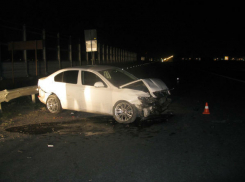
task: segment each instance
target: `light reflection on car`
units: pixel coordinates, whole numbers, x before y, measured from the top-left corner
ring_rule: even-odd
[[[159,79],[154,78],[143,79],[139,79],[126,71],[116,67],[108,66],[101,66],[95,65],[93,66],[86,66],[67,68],[59,70],[47,77],[41,78],[38,81],[39,95],[39,100],[46,105],[47,109],[52,113],[59,113],[63,109],[112,115],[117,122],[122,123],[129,123],[134,122],[137,117],[142,119],[161,114],[166,110],[171,101],[169,98],[170,92],[166,84]]]

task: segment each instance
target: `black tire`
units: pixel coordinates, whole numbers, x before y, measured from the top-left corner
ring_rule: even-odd
[[[137,112],[135,106],[126,101],[119,101],[114,105],[113,110],[113,116],[115,120],[119,123],[125,123],[125,124],[134,122],[137,116]]]
[[[46,105],[48,111],[52,113],[56,114],[60,112],[61,112],[62,108],[61,107],[60,101],[56,95],[50,95],[47,100]]]

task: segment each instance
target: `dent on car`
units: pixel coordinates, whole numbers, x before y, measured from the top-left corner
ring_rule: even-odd
[[[159,79],[155,78],[149,78],[147,79],[140,79],[120,86],[121,89],[125,88],[136,89],[136,90],[140,88],[141,90],[148,91],[150,95],[148,96],[140,96],[139,94],[138,98],[142,104],[138,104],[134,105],[138,108],[139,114],[142,119],[146,119],[148,116],[153,115],[158,115],[165,111],[172,100],[167,97],[171,95],[169,90],[165,83]]]

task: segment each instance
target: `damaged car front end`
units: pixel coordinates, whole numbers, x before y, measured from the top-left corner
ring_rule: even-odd
[[[142,104],[138,106],[139,116],[140,116],[142,120],[148,119],[150,117],[154,117],[159,116],[159,115],[164,113],[168,107],[171,102],[171,101],[170,97],[169,99],[170,93],[169,91],[162,91],[158,93],[155,94],[159,95],[155,98],[153,96],[147,97],[138,97]]]
[[[140,120],[145,120],[149,118],[158,117],[165,112],[171,102],[170,94],[171,96],[171,94],[169,89],[164,82],[163,82],[159,79],[154,78],[150,78],[148,79],[140,79],[131,83],[126,84],[120,87],[121,88],[127,88],[131,89],[140,90],[149,93],[149,96],[145,97],[141,96],[138,96],[138,100],[140,101],[140,104],[135,104],[135,108],[136,107],[138,111],[138,116],[142,119]]]

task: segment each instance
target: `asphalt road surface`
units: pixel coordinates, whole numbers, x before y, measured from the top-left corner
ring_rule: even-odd
[[[161,78],[172,89],[172,103],[167,112],[162,118],[142,122],[138,120],[134,123],[126,125],[116,123],[111,116],[96,116],[73,121],[44,124],[38,128],[35,124],[16,128],[9,128],[9,132],[22,132],[34,127],[33,133],[22,134],[26,137],[20,137],[6,141],[0,143],[0,181],[81,181],[106,182],[111,181],[126,182],[147,182],[151,181],[162,182],[229,182],[245,181],[245,169],[244,165],[245,159],[245,120],[244,103],[245,83],[236,76],[236,80],[222,76],[216,74],[212,74],[209,68],[191,64],[155,63],[127,69],[140,78],[153,77]],[[208,103],[210,114],[205,116],[203,113],[206,101]],[[76,117],[82,117],[79,112],[75,112]],[[224,74],[224,70],[219,70]]]

